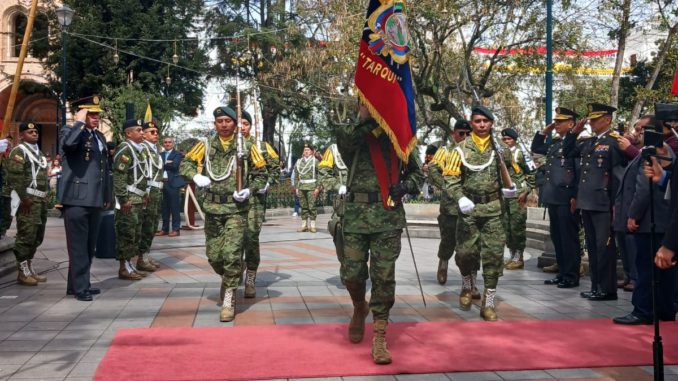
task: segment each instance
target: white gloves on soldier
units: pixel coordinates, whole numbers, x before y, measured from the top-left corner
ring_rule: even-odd
[[[475,205],[471,200],[464,196],[464,197],[460,198],[458,202],[459,208],[462,213],[468,215],[474,210],[475,206]]]
[[[501,190],[504,197],[505,198],[516,198],[518,194],[516,185],[514,184],[512,184],[512,188],[502,188]]]
[[[237,202],[243,202],[249,198],[250,196],[250,192],[249,188],[245,188],[240,191],[241,192],[235,191],[234,190],[233,197]]]
[[[270,187],[270,184],[267,182],[264,188],[261,189],[256,193],[261,194],[266,194]]]
[[[8,141],[7,139],[4,139],[0,140],[0,152],[3,152],[7,150],[8,146]]]
[[[210,185],[211,181],[209,177],[199,174],[197,174],[193,176],[193,182],[199,187],[205,187]]]
[[[338,195],[345,195],[347,192],[347,187],[345,185],[341,185],[338,190]]]

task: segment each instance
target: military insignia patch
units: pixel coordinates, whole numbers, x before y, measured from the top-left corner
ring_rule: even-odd
[[[118,167],[118,168],[120,171],[124,171],[125,169],[125,165],[122,163],[120,163]]]
[[[18,153],[13,156],[13,160],[19,163],[24,163],[24,157]]]
[[[393,61],[399,64],[405,64],[408,60],[408,54],[410,50],[409,43],[409,34],[407,26],[407,20],[404,12],[405,8],[404,0],[387,0],[370,15],[367,24],[372,32],[370,35],[369,49],[373,54],[385,56],[390,56]]]
[[[123,163],[127,163],[131,160],[130,159],[129,157],[125,155],[121,155],[120,159]]]

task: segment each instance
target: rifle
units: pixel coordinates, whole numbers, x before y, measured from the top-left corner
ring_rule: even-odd
[[[502,151],[499,150],[499,146],[496,140],[496,136],[491,132],[490,132],[492,148],[497,158],[499,170],[500,179],[504,189],[509,189],[513,188],[513,182],[510,176],[510,174],[503,159]]]
[[[236,75],[236,113],[237,117],[236,126],[236,145],[237,149],[236,160],[236,189],[239,193],[243,187],[243,168],[244,146],[243,137],[242,132],[240,127],[242,116],[241,101],[240,97],[239,82],[239,77],[240,76]]]
[[[524,142],[521,137],[518,137],[517,142],[518,146],[522,153],[525,160],[525,163],[530,171],[534,171],[538,168],[537,167],[533,160],[531,153],[528,151],[526,146]]]

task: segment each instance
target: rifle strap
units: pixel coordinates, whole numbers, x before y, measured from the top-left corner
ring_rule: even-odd
[[[382,197],[382,204],[385,209],[390,209],[388,205],[389,190],[390,186],[398,181],[398,160],[393,148],[389,144],[390,164],[391,168],[390,173],[387,169],[382,150],[376,137],[371,133],[367,135],[367,140],[371,158],[376,174],[380,188],[380,192]]]

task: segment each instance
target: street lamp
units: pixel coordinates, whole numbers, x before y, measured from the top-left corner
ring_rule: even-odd
[[[61,75],[62,89],[61,100],[62,106],[61,119],[62,127],[66,125],[66,121],[67,77],[67,54],[68,36],[67,31],[72,21],[75,11],[65,4],[55,10],[62,32],[62,41],[63,45],[62,60],[62,77]]]

